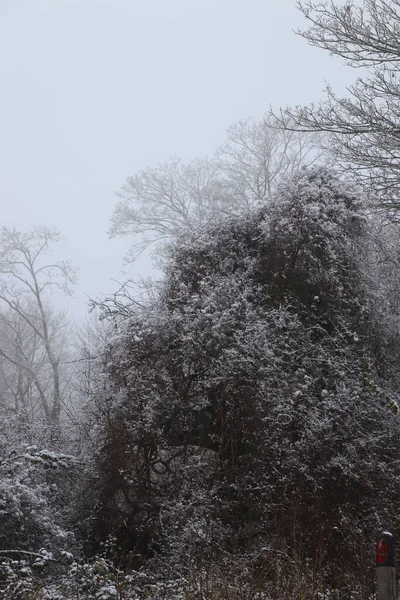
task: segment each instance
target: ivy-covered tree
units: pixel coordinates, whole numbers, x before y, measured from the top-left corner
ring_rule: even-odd
[[[103,351],[101,386],[93,407],[97,415],[99,486],[99,501],[95,531],[97,536],[117,535],[129,566],[161,562],[170,572],[190,573],[193,566],[232,570],[232,564],[242,565],[248,579],[276,593],[282,560],[317,566],[322,585],[348,592],[347,585],[367,586],[363,564],[376,528],[394,524],[399,488],[399,429],[397,421],[398,348],[378,306],[380,287],[368,285],[374,268],[370,223],[357,189],[325,168],[303,170],[279,188],[267,205],[243,216],[228,218],[181,238],[174,246],[163,290],[146,306],[132,306],[114,316],[114,335]]]

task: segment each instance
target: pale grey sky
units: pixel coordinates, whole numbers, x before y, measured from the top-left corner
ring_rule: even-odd
[[[233,122],[249,116],[259,119],[270,106],[302,104],[320,100],[326,80],[342,93],[357,74],[320,50],[312,48],[291,30],[306,25],[293,0],[0,0],[0,193],[3,225],[24,229],[37,225],[56,226],[68,239],[59,250],[80,267],[76,300],[69,306],[75,317],[85,315],[87,297],[114,292],[115,284],[110,278],[123,279],[120,269],[128,241],[108,240],[109,221],[116,201],[115,194],[128,176],[147,166],[154,166],[174,155],[186,158],[211,154],[223,140],[226,128]],[[150,273],[149,261],[143,257],[127,275],[132,278]]]

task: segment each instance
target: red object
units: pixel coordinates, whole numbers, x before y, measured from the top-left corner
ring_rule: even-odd
[[[384,539],[380,540],[378,540],[377,545],[377,564],[380,565],[386,563],[388,559],[389,548],[388,545],[388,541]]]

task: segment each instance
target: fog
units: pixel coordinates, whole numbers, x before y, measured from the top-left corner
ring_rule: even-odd
[[[25,230],[35,225],[56,226],[67,238],[57,250],[63,257],[72,259],[79,268],[79,281],[75,299],[67,304],[71,315],[79,320],[85,317],[88,297],[97,297],[115,291],[117,280],[155,275],[149,256],[142,256],[127,273],[121,273],[122,260],[130,240],[109,240],[107,232],[116,199],[115,194],[128,176],[147,166],[154,166],[174,155],[186,158],[211,154],[224,139],[224,132],[231,123],[250,116],[259,120],[268,108],[319,101],[327,81],[341,94],[354,78],[354,72],[320,50],[309,47],[293,30],[306,25],[293,0],[120,0],[0,0],[0,145],[2,225]]]

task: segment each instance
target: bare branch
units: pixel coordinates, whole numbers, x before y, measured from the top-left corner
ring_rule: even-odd
[[[288,131],[317,132],[327,134],[322,140],[322,147],[332,155],[336,165],[349,173],[370,192],[375,192],[377,196],[377,205],[393,216],[398,210],[400,199],[400,21],[399,3],[392,0],[365,0],[360,7],[354,2],[339,4],[332,0],[319,3],[308,0],[298,2],[298,6],[310,24],[310,28],[300,34],[310,43],[344,59],[347,64],[353,67],[368,69],[367,74],[357,79],[354,85],[349,88],[347,97],[339,98],[328,85],[326,92],[326,100],[316,105],[283,109],[276,118],[278,126]]]
[[[297,133],[273,129],[269,120],[258,122],[242,121],[233,125],[228,129],[226,142],[217,151],[213,159],[195,159],[185,164],[177,157],[153,169],[148,168],[129,178],[119,193],[120,200],[117,204],[111,222],[110,235],[130,235],[134,240],[125,262],[130,263],[140,254],[153,244],[164,244],[186,231],[191,230],[225,214],[237,214],[270,196],[279,179],[295,171],[302,165],[317,160],[321,154],[318,144],[318,135]]]

